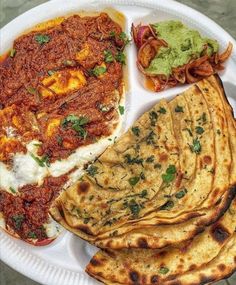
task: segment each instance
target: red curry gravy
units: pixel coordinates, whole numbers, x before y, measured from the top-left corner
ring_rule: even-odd
[[[38,31],[32,31],[17,38],[14,42],[12,50],[0,61],[0,161],[11,167],[11,161],[14,154],[20,152],[26,153],[26,144],[36,138],[40,143],[37,155],[43,158],[48,165],[56,160],[66,158],[80,146],[92,143],[102,137],[111,135],[118,118],[118,104],[123,91],[122,65],[126,62],[123,50],[127,42],[127,38],[120,26],[116,23],[104,12],[98,16],[90,17],[82,17],[74,15],[63,20],[60,24]],[[18,190],[16,196],[0,189],[0,210],[3,214],[7,227],[11,229],[24,240],[35,239],[39,242],[48,238],[43,225],[48,219],[48,210],[51,204],[68,178],[65,174],[59,177],[47,177],[42,185],[27,185]],[[10,140],[6,137],[10,127],[14,129],[14,135]]]

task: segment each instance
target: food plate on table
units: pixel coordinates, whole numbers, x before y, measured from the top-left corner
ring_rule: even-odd
[[[39,6],[18,17],[1,30],[1,124],[0,152],[1,218],[1,259],[18,271],[43,284],[98,284],[96,279],[107,284],[176,284],[173,282],[204,284],[226,278],[235,271],[234,257],[235,183],[235,112],[236,105],[234,75],[236,68],[235,40],[219,26],[201,14],[175,1],[93,1],[89,4],[83,2],[54,0]],[[203,260],[194,254],[194,250],[207,253]],[[208,243],[208,252],[203,245]],[[175,255],[176,264],[171,263]],[[98,247],[105,249],[98,252]]]

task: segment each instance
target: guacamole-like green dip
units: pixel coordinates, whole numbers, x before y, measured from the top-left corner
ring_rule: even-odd
[[[152,25],[153,28],[158,37],[159,38],[164,40],[168,45],[168,47],[161,47],[155,57],[151,62],[148,68],[144,69],[152,75],[170,75],[172,72],[172,68],[178,67],[188,63],[191,59],[195,59],[200,57],[205,47],[207,46],[207,54],[211,55],[219,50],[219,46],[217,41],[207,38],[202,37],[198,31],[191,29],[184,25],[179,21],[169,20],[171,21],[165,21]]]

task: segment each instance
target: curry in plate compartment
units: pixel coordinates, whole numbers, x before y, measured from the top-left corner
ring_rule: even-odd
[[[58,193],[70,180],[70,175],[80,166],[86,162],[86,157],[76,156],[78,149],[93,144],[99,145],[100,141],[108,137],[112,142],[112,136],[120,124],[120,120],[124,107],[118,104],[123,104],[124,87],[122,67],[125,63],[125,55],[123,51],[128,40],[120,25],[115,22],[105,13],[91,16],[83,16],[75,15],[65,18],[59,18],[40,25],[16,39],[11,50],[1,58],[0,67],[0,199],[1,225],[9,232],[25,240],[39,244],[51,241],[57,234],[57,230],[49,220],[48,209],[51,203]]]

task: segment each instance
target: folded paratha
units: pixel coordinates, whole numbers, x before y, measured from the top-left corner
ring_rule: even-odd
[[[235,164],[235,124],[231,109],[226,100],[217,77],[213,76],[198,83],[168,103],[163,99],[140,118],[114,145],[109,148],[91,165],[87,168],[86,173],[78,182],[58,197],[50,211],[53,217],[65,227],[81,237],[102,247],[140,247],[140,238],[149,241],[144,247],[159,248],[168,244],[188,239],[221,216],[227,207],[232,196],[233,187],[236,183]],[[119,246],[113,240],[114,236],[121,238]],[[188,234],[178,234],[182,228],[188,230]],[[174,226],[176,233],[175,237],[169,233]],[[154,239],[150,240],[148,232]],[[162,231],[160,237],[156,234]],[[165,243],[165,235],[168,235]]]
[[[200,283],[188,283],[191,279],[187,278],[188,272],[201,270],[205,266],[220,255],[223,248],[228,246],[234,238],[236,225],[236,200],[235,198],[229,209],[221,219],[205,229],[205,231],[197,236],[192,240],[170,247],[161,250],[155,249],[125,249],[117,251],[112,250],[100,251],[94,256],[87,267],[86,271],[95,278],[109,284],[147,284],[169,284],[169,281],[178,279],[189,280],[182,283],[172,283],[175,284],[198,284]],[[200,284],[209,283],[206,281]],[[229,251],[228,255],[232,255]]]

